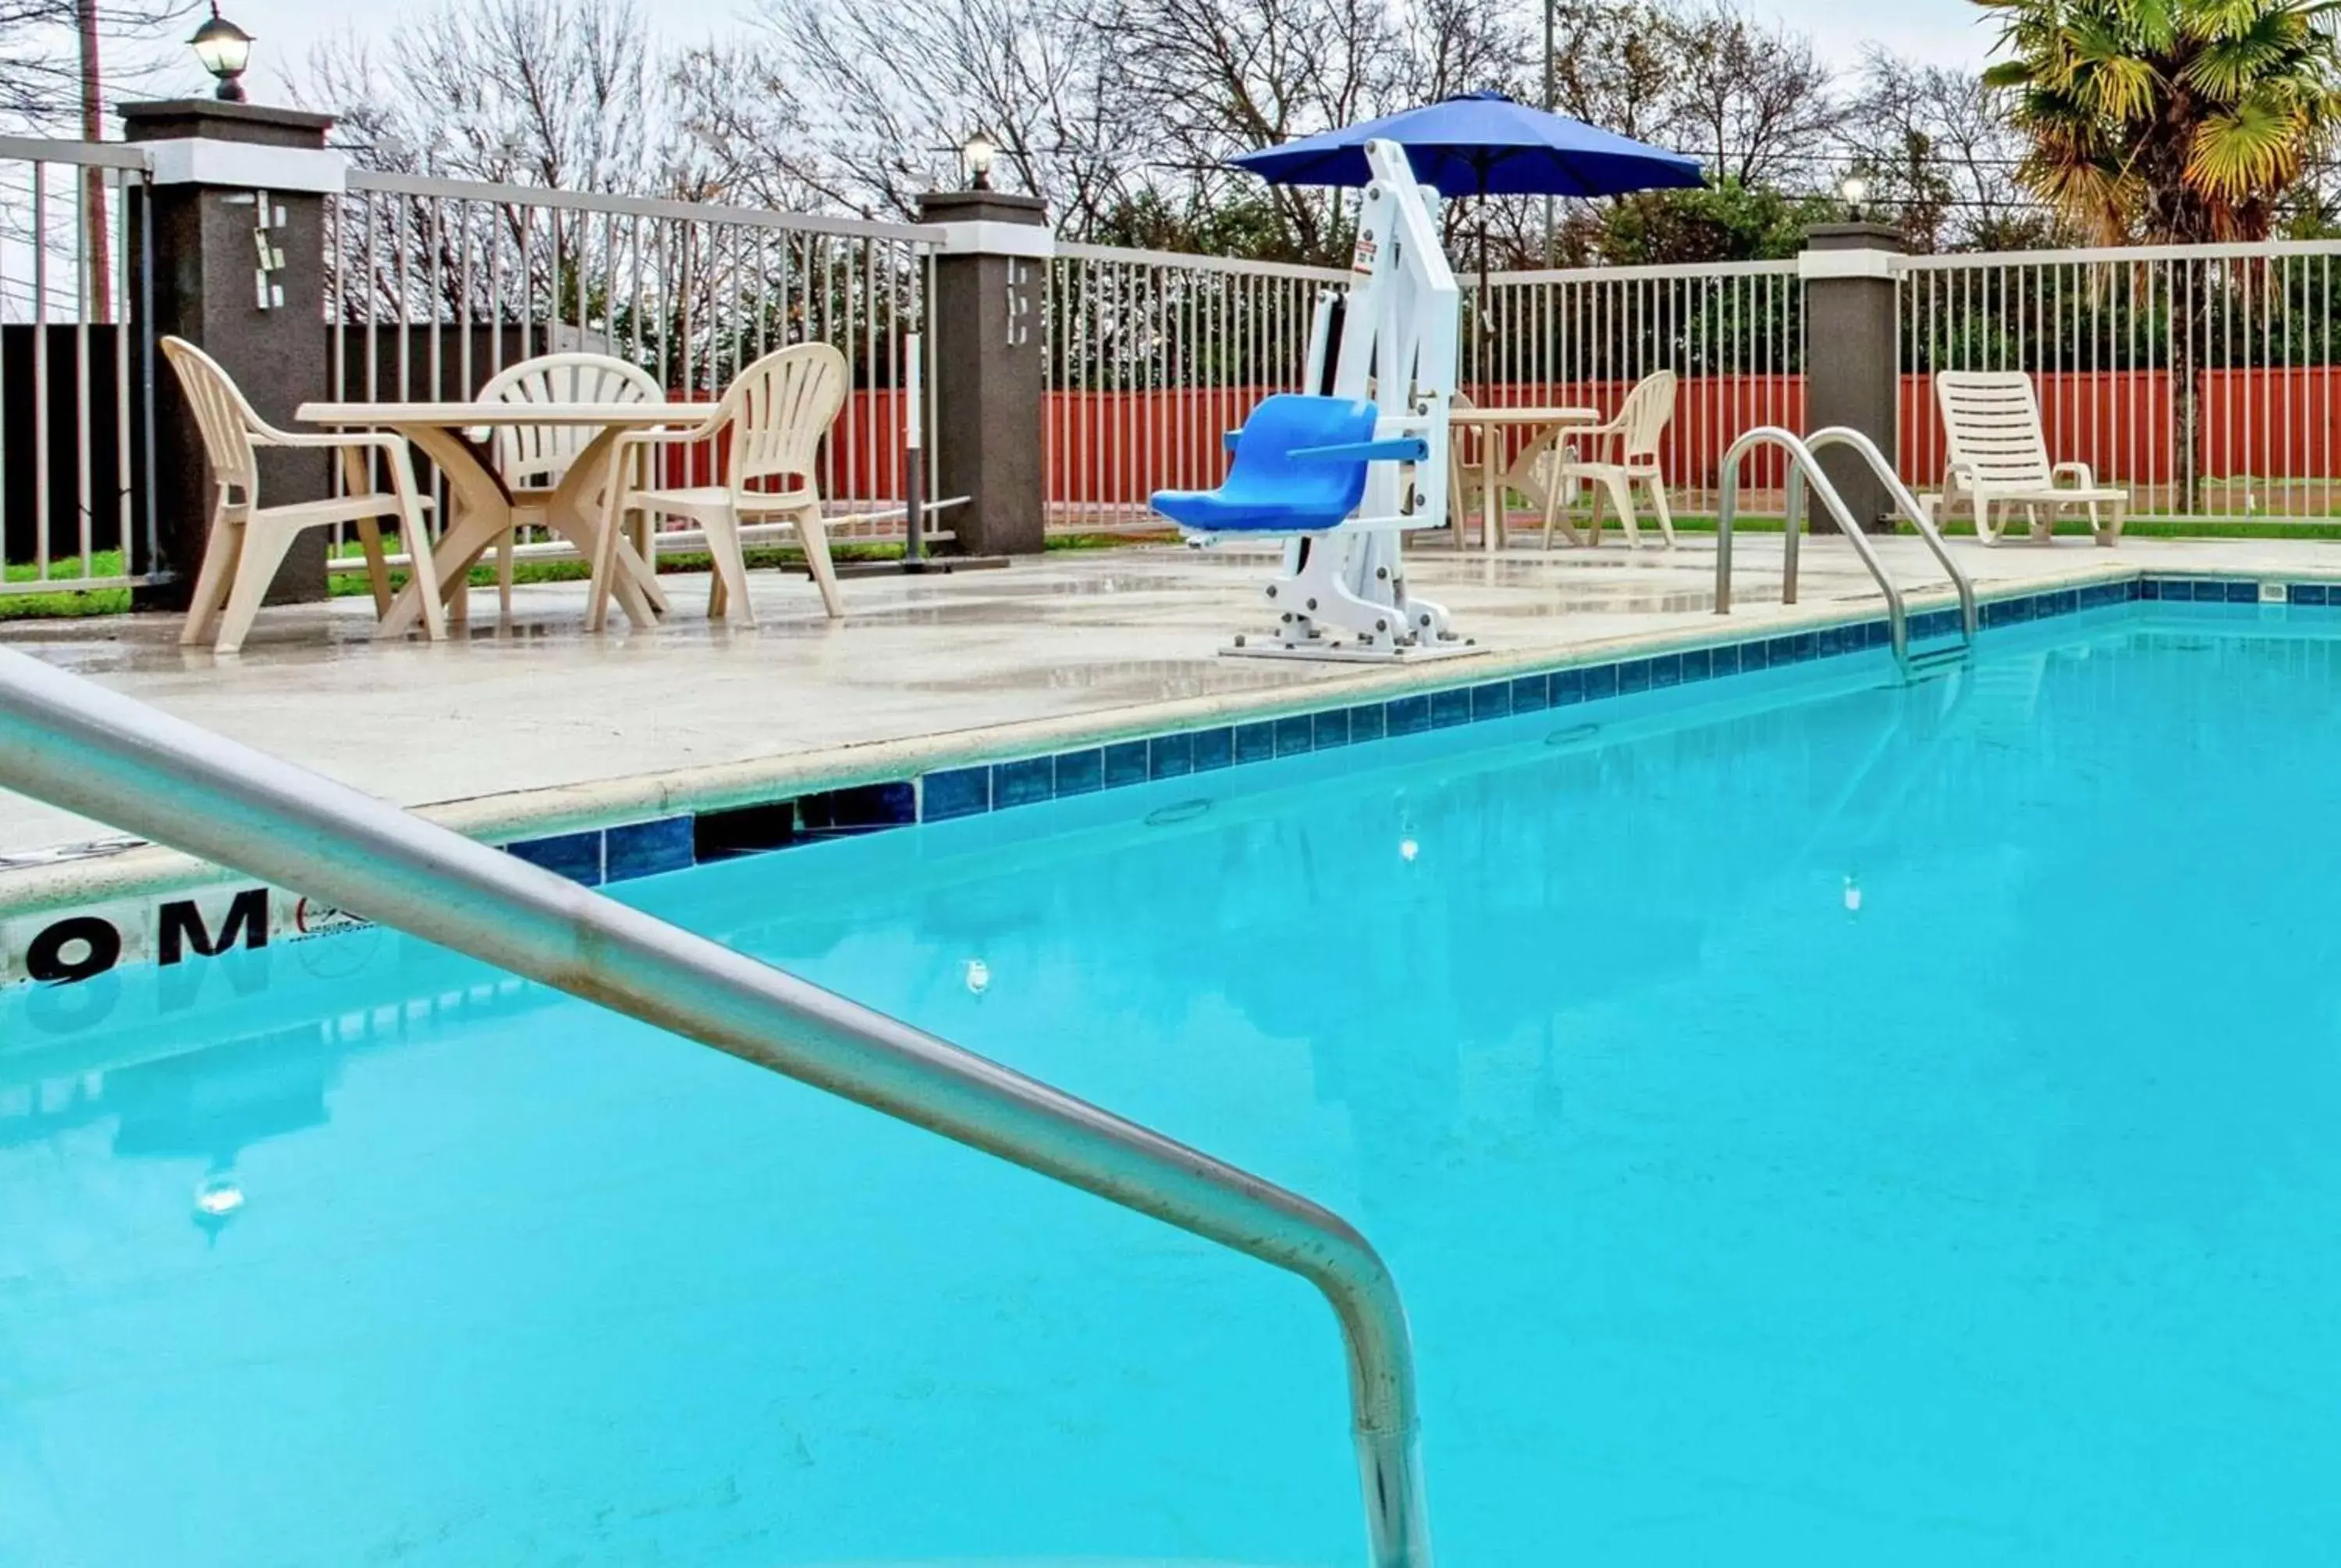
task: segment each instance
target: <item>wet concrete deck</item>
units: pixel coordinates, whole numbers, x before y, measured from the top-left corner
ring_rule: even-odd
[[[1142,722],[1147,707],[1200,698],[1274,702],[1307,683],[1358,679],[1360,666],[1220,658],[1215,651],[1235,630],[1262,627],[1269,559],[1163,547],[1062,554],[986,572],[849,581],[847,620],[828,623],[802,577],[755,573],[758,631],[734,630],[705,620],[703,580],[669,579],[677,611],[652,632],[583,633],[582,584],[523,586],[511,626],[497,625],[493,593],[476,594],[470,633],[443,644],[373,640],[367,600],[266,610],[243,653],[227,659],[176,647],[174,617],[0,624],[0,640],[199,723],[406,805],[440,803],[1093,716]],[[1779,605],[1780,536],[1739,538],[1734,616],[1714,617],[1714,539],[1686,535],[1678,550],[1517,551],[1493,559],[1425,548],[1410,556],[1415,592],[1447,603],[1460,628],[1494,653],[1559,652],[1613,639],[1724,631],[1877,600],[1877,590],[1847,545],[1827,537],[1805,544],[1801,606]],[[2341,546],[2312,542],[2137,541],[2107,551],[2078,539],[1990,549],[1954,542],[1981,591],[2137,567],[2157,571],[2341,575]],[[107,837],[99,825],[0,792],[0,858]],[[1916,592],[1945,582],[1917,539],[1882,541],[1892,571]]]

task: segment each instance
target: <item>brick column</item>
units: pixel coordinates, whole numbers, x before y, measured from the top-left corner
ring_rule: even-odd
[[[1889,269],[1891,257],[1904,250],[1899,230],[1873,223],[1815,224],[1798,260],[1805,288],[1807,372],[1805,429],[1845,424],[1871,436],[1889,461],[1897,461],[1896,428],[1899,375],[1896,354],[1895,288]],[[1888,493],[1860,456],[1840,448],[1819,453],[1821,465],[1864,531],[1878,531],[1892,511]],[[1824,510],[1808,511],[1815,531],[1834,531],[1834,522]]]
[[[290,427],[296,405],[328,396],[328,337],[324,316],[324,195],[342,189],[345,160],[324,147],[329,115],[203,99],[124,104],[126,139],[145,145],[154,169],[148,201],[132,208],[125,265],[152,245],[151,332],[188,339],[221,363],[264,420]],[[184,609],[206,538],[210,490],[204,449],[175,377],[158,351],[155,356],[154,457],[158,535],[155,561],[134,564],[164,575],[135,597],[138,609]],[[262,454],[262,488],[268,503],[312,499],[329,493],[326,458],[316,452],[272,452]],[[324,531],[312,530],[291,551],[268,597],[270,602],[323,599],[326,591]]]
[[[1039,198],[987,191],[931,193],[921,199],[921,221],[942,226],[946,236],[937,260],[927,332],[937,414],[934,424],[940,497],[967,495],[970,501],[947,515],[956,537],[951,552],[965,555],[1034,554],[1045,548],[1043,322],[1049,260],[1055,246]]]

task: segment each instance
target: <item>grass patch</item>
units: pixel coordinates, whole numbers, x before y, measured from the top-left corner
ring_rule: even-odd
[[[80,591],[63,587],[56,591],[0,593],[0,620],[88,617],[126,613],[130,607],[131,593],[126,588]],[[11,584],[27,582],[66,583],[84,575],[101,578],[123,575],[125,558],[120,551],[95,551],[85,574],[78,561],[53,561],[45,579],[35,562],[11,563],[0,568],[0,580]]]

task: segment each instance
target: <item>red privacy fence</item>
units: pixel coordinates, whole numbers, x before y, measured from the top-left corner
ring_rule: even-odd
[[[1100,516],[1141,510],[1151,491],[1215,485],[1226,471],[1221,440],[1271,388],[1222,387],[1170,391],[1051,392],[1046,408],[1048,497],[1058,512],[1093,511]],[[2221,492],[2225,510],[2301,511],[2341,486],[2341,370],[2301,368],[2200,371],[2195,375],[2194,478]],[[2101,479],[2137,487],[2137,510],[2177,509],[2185,478],[2182,400],[2167,370],[2046,372],[2034,377],[2051,459],[2088,462]],[[1805,429],[1805,385],[1801,374],[1685,377],[1661,452],[1669,484],[1692,497],[1715,490],[1721,456],[1738,434],[1758,423]],[[1914,488],[1940,483],[1946,447],[1928,374],[1900,378],[1898,467]],[[1483,406],[1587,406],[1613,414],[1633,382],[1606,380],[1543,384],[1512,383],[1469,389]],[[1784,478],[1778,449],[1750,455],[1742,483],[1755,491],[1778,490]]]

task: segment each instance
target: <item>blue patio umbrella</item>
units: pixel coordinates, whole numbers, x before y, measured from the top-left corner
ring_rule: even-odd
[[[1370,183],[1364,145],[1379,138],[1404,146],[1416,176],[1448,196],[1541,195],[1591,197],[1659,188],[1692,188],[1705,183],[1698,160],[1624,137],[1574,119],[1519,104],[1500,94],[1483,90],[1237,156],[1228,162],[1278,184],[1357,187]]]
[[[1416,176],[1447,197],[1506,195],[1603,196],[1649,189],[1699,187],[1705,179],[1697,159],[1633,140],[1569,117],[1519,104],[1500,93],[1482,90],[1236,156],[1228,162],[1276,184],[1360,187],[1371,182],[1364,146],[1377,138],[1404,146]],[[1483,207],[1479,239],[1481,295],[1487,284],[1487,233]]]

